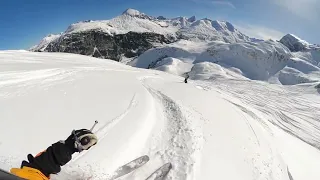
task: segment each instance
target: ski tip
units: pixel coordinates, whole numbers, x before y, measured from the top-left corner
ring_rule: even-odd
[[[142,156],[136,159],[141,159],[143,161],[148,162],[150,160],[149,156],[146,155]]]
[[[172,167],[172,165],[169,161],[169,163],[167,163],[163,165],[151,174],[146,180],[163,180],[167,175],[170,171]]]
[[[172,163],[170,162],[165,164],[162,166],[164,169],[171,169],[172,167]]]
[[[139,157],[124,165],[123,165],[116,170],[112,176],[110,180],[116,179],[127,174],[128,174],[144,165],[145,164],[149,161],[149,156],[145,155],[140,157]]]

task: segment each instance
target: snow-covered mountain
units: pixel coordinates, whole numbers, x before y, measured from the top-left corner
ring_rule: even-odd
[[[320,80],[320,50],[319,46],[311,44],[294,35],[290,34],[283,37],[280,42],[269,40],[266,41],[248,37],[240,32],[230,23],[226,21],[216,21],[208,19],[203,19],[197,20],[194,16],[189,18],[185,17],[167,18],[163,16],[155,17],[150,16],[133,9],[126,9],[121,15],[109,20],[95,21],[91,20],[87,21],[83,21],[70,25],[63,34],[49,38],[45,38],[41,44],[37,47],[33,48],[34,51],[67,52],[114,60],[122,62],[135,67],[144,68],[155,69],[182,76],[186,76],[189,72],[194,75],[190,78],[203,77],[213,77],[217,73],[208,74],[205,76],[198,76],[199,70],[203,64],[207,70],[210,67],[214,68],[210,72],[216,70],[216,66],[220,67],[225,71],[231,72],[232,76],[241,77],[245,79],[260,80],[267,81],[273,83],[287,85],[316,82]],[[217,65],[210,65],[201,62],[207,62],[214,63]],[[193,66],[197,68],[195,73]]]
[[[176,31],[179,30],[173,26],[167,27],[163,27],[161,23],[162,21],[152,17],[133,9],[127,9],[121,15],[109,20],[99,20],[95,21],[91,20],[87,21],[83,21],[70,25],[65,32],[65,34],[77,33],[82,32],[86,32],[95,30],[103,32],[109,35],[124,34],[131,32],[143,33],[146,32],[159,34],[171,36],[174,36]]]
[[[287,34],[279,41],[286,46],[292,51],[291,55],[293,56],[287,65],[287,67],[280,71],[278,75],[280,80],[282,80],[281,84],[289,84],[306,83],[315,82],[319,81],[320,73],[320,45],[311,44],[295,35],[291,34]]]
[[[295,63],[291,63],[292,55],[289,49],[282,44],[274,41],[250,42],[232,43],[232,44],[221,42],[210,42],[210,43],[186,41],[183,40],[173,43],[168,46],[151,49],[141,55],[129,63],[132,66],[142,68],[152,68],[183,76],[187,74],[192,74],[191,79],[197,79],[197,73],[201,74],[206,73],[206,79],[214,78],[218,74],[214,73],[217,66],[224,71],[232,72],[231,74],[237,78],[257,80],[269,81],[273,83],[284,84],[287,83],[276,80],[279,72],[289,65]],[[198,67],[198,64],[204,62],[209,62],[216,65],[206,66],[207,72],[199,72],[199,68],[194,72],[193,66]],[[208,70],[209,66],[213,68],[212,70]],[[168,61],[167,58],[174,58]],[[211,76],[208,72],[212,73]]]
[[[130,32],[130,31],[139,33],[148,32],[170,36],[176,36],[178,35],[185,39],[219,40],[231,42],[249,41],[249,38],[237,30],[231,23],[227,22],[217,21],[213,21],[209,19],[202,19],[197,21],[195,16],[189,18],[181,17],[170,19],[162,17],[163,18],[156,18],[145,14],[133,9],[127,9],[123,14],[114,18],[110,20],[98,21],[89,21],[81,22],[73,24],[67,29],[65,33],[71,33],[88,31],[93,30],[100,30],[111,35],[118,34],[124,34]]]
[[[130,58],[133,56],[137,56],[146,50],[164,43],[170,43],[179,39],[183,39],[203,41],[221,41],[230,43],[250,41],[250,38],[238,31],[231,23],[223,21],[215,21],[208,19],[197,20],[194,16],[189,18],[181,17],[171,19],[163,17],[157,18],[150,16],[133,9],[128,9],[121,15],[109,20],[103,20],[95,21],[91,20],[78,22],[70,25],[62,35],[54,39],[45,38],[39,45],[30,49],[33,51],[66,52],[86,55],[116,60],[120,61],[121,57]],[[137,44],[128,50],[122,42],[124,38],[132,42],[137,41],[135,40],[146,42]],[[167,40],[159,42],[155,36]],[[135,37],[130,37],[129,33],[136,33]],[[130,51],[134,52],[138,51],[140,53],[133,53],[133,55],[128,55]],[[103,41],[99,41],[99,39],[104,39]],[[141,37],[138,36],[142,33]],[[143,36],[147,34],[149,36]]]
[[[240,74],[241,74],[250,79],[259,80],[267,80],[278,72],[285,67],[291,57],[290,52],[287,48],[281,44],[273,41],[264,41],[255,43],[251,42],[247,42],[230,44],[226,44],[214,45],[208,48],[206,52],[199,55],[194,62],[195,64],[201,62],[212,62],[227,67],[232,67],[240,70]]]

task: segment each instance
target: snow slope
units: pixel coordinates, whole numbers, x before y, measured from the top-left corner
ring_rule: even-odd
[[[144,68],[153,68],[158,64],[165,64],[162,59],[170,57],[180,59],[185,62],[192,63],[192,65],[203,62],[208,62],[215,63],[226,69],[232,69],[238,72],[244,78],[267,81],[270,78],[276,75],[277,73],[288,65],[289,61],[292,56],[288,48],[280,43],[272,41],[254,42],[244,42],[231,44],[219,41],[209,42],[210,43],[186,41],[182,40],[162,47],[151,49],[146,52],[131,62],[129,64],[135,67]],[[165,71],[167,69],[159,69]],[[180,66],[185,67],[185,64]],[[174,70],[170,70],[169,73]],[[186,70],[185,73],[189,73]]]
[[[90,128],[95,119],[100,121],[94,131],[99,139],[98,144],[89,151],[75,155],[72,161],[65,166],[60,174],[51,179],[108,179],[116,168],[142,155],[150,155],[150,161],[144,166],[121,179],[144,179],[162,164],[172,161],[173,167],[167,178],[173,180],[209,180],[213,179],[240,180],[316,180],[320,178],[318,168],[320,164],[319,139],[319,124],[317,120],[320,111],[318,91],[310,86],[293,86],[288,87],[241,79],[232,80],[223,76],[215,81],[192,81],[188,84],[183,83],[183,78],[158,71],[133,68],[119,63],[77,55],[57,53],[37,53],[22,51],[0,51],[0,138],[0,168],[18,167],[28,153],[36,154],[54,142],[67,137],[73,129]]]
[[[313,82],[320,80],[320,73],[319,69],[320,65],[320,45],[313,45],[302,39],[292,34],[288,34],[282,38],[280,42],[289,48],[292,52],[292,57],[287,65],[288,66],[277,74],[279,81],[283,84],[295,84]]]
[[[246,41],[250,41],[250,38],[239,31],[230,23],[229,22],[206,19],[202,19],[192,23],[188,23],[191,24],[188,26],[186,22],[179,31],[185,39],[189,39],[194,40],[198,39],[202,40],[217,41],[222,41],[230,43],[241,42]]]
[[[156,64],[155,65],[154,69],[170,73],[171,74],[177,75],[181,75],[185,74],[185,73],[190,71],[192,67],[192,64],[187,62],[182,62],[184,61],[176,58],[169,57],[167,58],[162,59],[162,61]]]
[[[309,50],[311,51],[303,52],[296,52],[292,53],[295,58],[310,63],[315,66],[320,67],[320,50]]]
[[[312,50],[308,52],[292,52],[281,43],[273,41],[247,42],[233,43],[231,44],[219,41],[205,42],[198,42],[187,40],[181,40],[171,44],[148,50],[137,58],[127,64],[129,65],[141,68],[151,68],[167,72],[173,74],[177,74],[185,77],[186,74],[190,74],[192,79],[213,79],[217,76],[234,77],[244,79],[259,80],[277,84],[288,85],[293,85],[297,84],[319,82],[320,80],[320,51],[316,50]],[[172,58],[183,62],[181,63],[173,63],[167,60],[167,58]],[[159,64],[163,67],[158,68]],[[191,71],[187,71],[191,68]]]
[[[200,62],[206,61],[224,64],[230,66],[240,69],[245,75],[247,77],[251,79],[264,80],[268,79],[279,71],[286,66],[286,64],[290,57],[289,51],[286,47],[279,43],[271,41],[266,41],[262,42],[249,42],[230,44],[221,45],[217,46],[213,46],[196,59],[195,63]]]

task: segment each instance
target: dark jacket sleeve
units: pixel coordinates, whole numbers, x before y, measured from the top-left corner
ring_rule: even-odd
[[[64,143],[65,142],[57,142],[51,146],[46,149],[47,150],[34,157],[30,154],[29,153],[28,158],[29,162],[25,161],[22,162],[21,167],[25,166],[37,169],[42,172],[45,176],[49,177],[51,173],[52,174],[56,174],[60,172],[61,171],[61,167],[70,161],[74,152],[73,150],[67,147]]]

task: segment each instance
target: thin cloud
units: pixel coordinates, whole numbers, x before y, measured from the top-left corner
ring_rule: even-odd
[[[213,5],[226,6],[231,8],[236,9],[235,5],[231,2],[230,1],[216,0],[211,1],[213,0],[190,0],[196,3],[204,3]]]
[[[292,13],[297,15],[298,16],[308,20],[315,20],[319,19],[320,15],[319,9],[320,5],[320,1],[318,0],[272,0],[271,2],[276,5],[291,12]]]
[[[212,4],[217,5],[226,6],[230,7],[234,9],[236,9],[236,8],[233,3],[232,3],[228,1],[211,1]]]
[[[275,40],[279,40],[286,34],[280,31],[262,26],[253,25],[249,24],[237,24],[235,25],[237,29],[246,35],[250,36],[249,37],[261,39],[266,40],[271,39]]]

